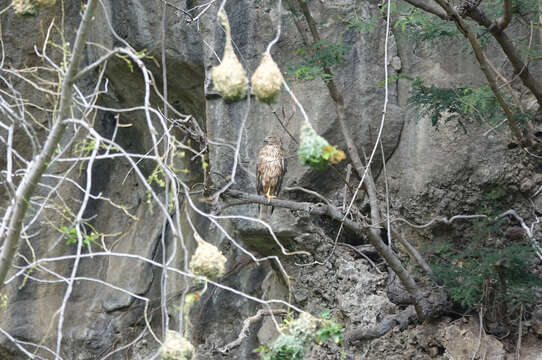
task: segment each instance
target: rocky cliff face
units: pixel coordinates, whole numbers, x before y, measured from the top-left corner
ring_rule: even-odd
[[[219,221],[233,237],[256,255],[278,255],[292,279],[291,295],[274,263],[255,264],[215,226],[189,208],[182,216],[183,232],[190,252],[196,247],[186,216],[190,218],[204,239],[218,246],[228,256],[228,270],[221,283],[261,299],[285,299],[316,315],[328,308],[347,327],[370,326],[398,310],[385,293],[387,274],[382,265],[379,270],[346,246],[332,247],[338,225],[328,219],[278,208],[269,220],[281,243],[290,250],[305,250],[313,255],[309,258],[282,256],[265,229],[256,223],[241,220]],[[409,82],[400,80],[389,83],[390,98],[382,138],[389,180],[392,213],[421,223],[433,217],[475,212],[482,190],[499,183],[510,195],[510,202],[529,214],[522,196],[530,196],[540,184],[540,166],[532,163],[520,149],[509,150],[501,133],[488,132],[485,124],[467,123],[468,134],[451,122],[436,130],[408,106]],[[296,159],[297,144],[281,129],[269,106],[254,101],[227,104],[213,91],[209,73],[224,49],[224,33],[216,20],[217,4],[213,4],[197,22],[187,22],[187,16],[169,6],[166,19],[166,52],[168,101],[181,113],[192,114],[212,142],[207,144],[210,180],[202,178],[200,160],[181,159],[179,166],[190,170],[178,174],[190,186],[198,187],[204,180],[219,188],[230,175],[234,156],[231,146],[242,136],[234,188],[255,193],[255,156],[267,134],[281,134],[289,163],[281,197],[297,200],[319,201],[311,196],[290,188],[298,186],[314,190],[340,205],[343,200],[343,183],[332,171],[324,174],[300,165]],[[147,359],[160,346],[148,332],[141,334],[147,314],[160,339],[160,286],[163,279],[160,269],[134,259],[97,257],[83,259],[77,276],[101,279],[126,291],[122,292],[93,281],[78,280],[65,314],[63,357],[67,359],[100,359],[114,349],[119,349],[109,359]],[[378,21],[373,32],[359,33],[343,21],[354,12],[366,19],[379,16],[378,1],[360,0],[311,1],[311,9],[324,39],[345,44],[349,48],[343,66],[335,68],[335,80],[345,97],[346,120],[357,145],[370,154],[380,123],[385,89],[376,84],[383,80],[385,20]],[[100,160],[93,169],[93,194],[103,193],[112,202],[92,201],[85,215],[99,232],[115,235],[105,241],[110,249],[161,261],[163,254],[177,252],[170,265],[181,269],[185,266],[182,248],[173,249],[173,240],[160,211],[150,212],[146,193],[126,161]],[[94,20],[91,41],[109,48],[128,44],[137,50],[146,49],[154,59],[145,60],[160,89],[163,84],[160,57],[162,2],[139,0],[106,0]],[[406,35],[396,28],[390,38],[388,71],[421,78],[441,86],[473,86],[485,83],[473,57],[464,54],[457,39],[415,48]],[[464,332],[478,334],[475,324],[454,323],[448,318],[410,330],[393,332],[380,339],[349,350],[354,358],[396,359],[469,358],[472,340]],[[55,313],[64,299],[64,283],[42,284],[30,279],[14,281],[7,287],[8,303],[0,318],[0,327],[16,339],[55,347]],[[201,359],[220,359],[216,349],[237,338],[244,319],[255,314],[261,305],[229,291],[211,286],[191,311],[191,339]],[[80,20],[80,3],[67,2],[61,19],[60,3],[34,18],[21,18],[8,11],[1,15],[6,64],[15,67],[41,65],[32,47],[41,46],[49,23],[64,21],[66,37],[71,38]],[[237,0],[226,4],[236,51],[249,75],[255,70],[269,41],[273,39],[279,14],[275,1]],[[299,81],[286,77],[318,132],[334,144],[344,148],[333,103],[322,80]],[[110,81],[100,105],[116,109],[137,106],[143,98],[140,75],[120,59],[110,60],[104,75]],[[75,250],[59,238],[57,212],[48,208],[32,228],[38,235],[20,251],[29,259],[35,251],[45,258],[70,254]],[[281,9],[282,37],[271,53],[283,71],[299,58],[295,53],[304,43],[288,11]],[[115,135],[118,142],[131,152],[147,153],[151,143],[140,111],[121,113],[120,122],[132,124]],[[267,318],[253,325],[248,338],[227,357],[234,359],[258,358],[251,350],[277,336],[273,322]],[[177,324],[180,300],[185,285],[183,277],[170,275],[166,278],[170,324]],[[298,110],[294,113],[290,97],[283,91],[273,109],[293,116],[286,127],[297,138],[303,118]],[[454,231],[417,232],[406,228],[403,234],[416,245],[437,237],[450,240],[462,235]],[[112,137],[115,118],[111,112],[101,111],[96,114],[95,129],[105,137]],[[492,359],[504,359],[507,349],[496,339],[487,335],[480,348]],[[11,340],[0,335],[0,358],[24,359]],[[224,213],[258,216],[256,205],[242,205],[226,209]],[[338,350],[318,348],[310,352],[313,359],[339,359]],[[373,168],[380,194],[385,194],[381,159],[378,155]],[[77,189],[65,186],[57,190],[75,206],[81,197]],[[71,260],[51,265],[55,272],[66,275],[71,271]],[[21,85],[36,105],[48,102],[28,86]],[[358,246],[366,241],[346,231],[341,240]],[[85,63],[95,61],[100,54],[96,47],[87,48]],[[531,339],[523,347],[535,355],[541,344]],[[85,175],[75,167],[68,175],[79,184]],[[202,3],[183,0],[174,5],[186,10]],[[148,310],[132,293],[151,299]],[[302,263],[325,260],[334,251],[324,265],[298,266]],[[80,83],[81,89],[91,89],[95,77]],[[31,152],[26,143],[16,143],[22,155]],[[123,204],[138,222],[111,204]],[[146,176],[153,172],[153,164],[141,163]],[[6,208],[7,194],[1,192],[0,213]],[[195,201],[202,211],[212,211],[211,206]],[[42,358],[51,358],[47,351],[36,349]],[[63,141],[66,145],[74,134],[68,133]],[[117,37],[107,27],[109,18]],[[121,349],[136,339],[136,345]],[[48,124],[44,114],[39,121]]]

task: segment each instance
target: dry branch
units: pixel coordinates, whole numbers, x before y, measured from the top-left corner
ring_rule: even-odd
[[[92,20],[97,6],[98,0],[90,0],[86,6],[85,12],[79,28],[77,32],[72,53],[73,54],[62,83],[59,109],[59,113],[40,154],[31,162],[25,175],[17,189],[16,195],[12,205],[13,209],[6,236],[0,255],[0,288],[2,287],[5,279],[14,257],[18,244],[25,214],[33,194],[38,182],[48,165],[66,128],[67,124],[65,120],[69,118],[74,84],[73,79],[77,72],[83,56],[83,50],[85,46],[90,24]]]
[[[216,351],[224,355],[229,354],[231,350],[241,345],[242,341],[247,338],[250,334],[250,327],[255,323],[261,320],[264,316],[268,316],[281,315],[287,314],[287,310],[278,309],[266,310],[260,309],[255,315],[244,320],[242,328],[237,339],[229,343],[220,349],[216,349]]]
[[[411,305],[397,314],[385,317],[381,322],[373,326],[356,328],[345,332],[345,343],[350,344],[358,341],[362,341],[374,339],[384,335],[398,325],[404,330],[408,325],[416,321],[416,312],[413,306]],[[445,293],[441,290],[437,291],[432,291],[430,295],[423,299],[421,306],[423,313],[425,319],[431,319],[436,318],[445,312],[448,308],[450,304]]]
[[[493,74],[488,63],[487,58],[478,40],[476,35],[469,25],[464,20],[456,10],[445,0],[435,0],[447,13],[454,21],[457,27],[464,36],[470,43],[481,69],[485,76],[491,89],[505,114],[510,129],[514,137],[521,145],[528,145],[529,139],[524,138],[511,110],[510,109],[506,101],[500,92]]]
[[[411,301],[415,306],[420,322],[424,319],[421,305],[418,304],[423,300],[423,295],[410,274],[403,266],[397,255],[385,244],[380,235],[380,230],[372,227],[364,227],[356,222],[349,219],[345,219],[343,213],[337,208],[331,205],[321,203],[297,202],[288,200],[274,199],[268,201],[266,197],[247,193],[241,191],[229,189],[224,195],[251,201],[252,203],[287,208],[292,210],[305,211],[311,214],[328,216],[335,220],[340,222],[359,235],[365,235],[380,255],[399,278],[403,286],[410,295]]]
[[[448,20],[449,18],[446,12],[437,4],[432,0],[403,0],[406,2],[420,9],[437,16],[442,19],[444,20]]]
[[[451,7],[447,1],[439,0],[403,0],[414,6],[431,14],[435,15],[444,20],[454,20],[459,28],[471,42],[471,44],[478,59],[481,49],[477,50],[471,39],[465,31],[465,23],[462,18],[464,16],[469,17],[480,25],[486,28],[498,43],[510,62],[516,75],[520,78],[523,84],[530,90],[537,100],[538,104],[542,107],[542,84],[532,76],[527,66],[522,60],[519,52],[511,40],[504,31],[509,24],[512,18],[512,0],[505,0],[504,5],[504,16],[492,22],[478,6],[470,6],[466,12],[458,13],[455,9]],[[486,76],[488,70],[483,68],[487,65],[482,61],[480,64]],[[491,84],[490,77],[487,81]],[[513,132],[516,136],[515,129]],[[506,108],[502,109],[506,112]]]

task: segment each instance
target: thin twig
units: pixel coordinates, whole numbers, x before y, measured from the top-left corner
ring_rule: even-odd
[[[241,345],[242,342],[249,336],[250,332],[250,327],[255,323],[261,320],[265,316],[283,315],[287,314],[287,311],[282,309],[276,309],[266,310],[260,309],[255,315],[248,318],[243,321],[243,326],[237,338],[233,341],[227,344],[221,348],[216,350],[224,355],[228,355],[231,351],[233,349]]]
[[[383,274],[383,272],[378,269],[378,267],[368,256],[358,249],[350,244],[347,243],[343,243],[339,242],[338,245],[344,246],[349,248],[351,249],[361,256],[370,263],[373,268],[380,274]]]

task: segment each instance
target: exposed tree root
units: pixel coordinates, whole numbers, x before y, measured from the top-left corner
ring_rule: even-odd
[[[375,339],[384,335],[397,326],[399,326],[402,330],[407,328],[411,324],[417,322],[417,316],[414,306],[410,305],[397,314],[385,317],[381,322],[374,326],[368,327],[362,327],[349,330],[345,334],[345,344],[350,345],[357,342]],[[441,290],[433,291],[419,302],[425,319],[436,319],[448,310],[450,304],[445,293]]]
[[[255,323],[261,320],[264,316],[273,315],[283,315],[287,313],[287,311],[282,309],[278,309],[266,310],[260,309],[255,315],[248,318],[244,320],[242,328],[237,339],[227,344],[223,347],[215,350],[224,355],[229,354],[231,350],[241,345],[244,339],[246,339],[250,333],[250,327]]]

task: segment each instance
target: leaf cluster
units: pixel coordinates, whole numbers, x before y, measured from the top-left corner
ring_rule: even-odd
[[[77,232],[75,228],[76,227],[73,227],[61,226],[60,230],[63,232],[66,239],[66,245],[76,244],[78,241]],[[84,246],[88,246],[92,243],[96,243],[100,236],[97,233],[93,232],[89,234],[83,234],[83,237],[82,242]]]
[[[340,324],[333,321],[330,317],[330,311],[326,309],[321,315],[321,323],[320,327],[316,332],[316,338],[317,342],[321,345],[325,343],[330,340],[337,344],[342,344],[344,339],[343,334],[345,330]]]
[[[448,242],[433,244],[430,250],[433,256],[433,275],[437,283],[444,285],[452,300],[463,307],[470,309],[483,307],[487,311],[498,313],[504,308],[507,312],[502,314],[501,319],[516,312],[519,308],[528,306],[535,301],[535,294],[534,289],[542,286],[542,279],[531,271],[535,256],[534,251],[525,238],[515,241],[499,241],[503,236],[503,230],[508,224],[505,218],[494,220],[496,214],[501,212],[507,195],[506,189],[501,186],[496,186],[484,192],[481,196],[481,205],[477,212],[485,213],[488,218],[474,222],[471,228],[465,231],[466,245]]]
[[[442,20],[437,17],[430,15],[416,8],[410,6],[404,9],[405,11],[398,21],[394,25],[394,27],[399,29],[403,32],[406,32],[416,40],[423,41],[430,41],[444,37],[452,37],[459,38],[462,36],[453,22],[445,21]]]
[[[363,18],[356,14],[354,14],[350,19],[346,19],[340,16],[339,15],[339,19],[345,23],[346,23],[346,30],[352,30],[362,35],[372,33],[374,33],[377,27],[381,21],[378,17],[375,16],[367,18]]]
[[[443,244],[437,253],[444,261],[433,266],[434,275],[437,281],[443,284],[454,301],[467,308],[474,308],[498,302],[503,302],[512,306],[511,310],[517,309],[521,305],[528,305],[535,300],[533,288],[542,286],[542,280],[530,271],[531,264],[529,260],[533,258],[533,250],[529,246],[515,244],[499,249],[480,246],[476,241],[464,249],[460,250],[453,249],[450,244]]]
[[[259,353],[263,360],[303,360],[305,349],[312,341],[316,341],[320,346],[330,340],[342,346],[344,338],[343,337],[344,328],[339,324],[330,319],[329,310],[322,313],[320,319],[302,315],[297,319],[288,318],[283,321],[282,327],[285,333],[279,336],[271,346],[263,345],[253,351]]]
[[[331,75],[326,72],[325,68],[330,69],[336,65],[342,65],[344,61],[343,58],[350,53],[350,49],[342,43],[334,43],[324,40],[313,43],[310,48],[303,48],[296,50],[296,55],[297,54],[303,57],[302,61],[289,66],[287,73],[295,75],[296,78],[302,80],[312,80],[319,77],[325,81],[330,79]]]
[[[506,117],[494,94],[488,85],[478,88],[469,88],[465,87],[453,88],[440,88],[433,85],[426,87],[418,77],[412,83],[411,95],[408,100],[409,105],[417,111],[419,117],[426,117],[430,119],[433,126],[437,127],[442,121],[447,122],[453,120],[457,121],[465,128],[461,120],[470,119],[488,122],[492,124],[496,124]],[[512,108],[513,116],[519,123],[523,123],[528,119],[532,119],[534,115],[527,113],[522,113],[518,108]]]

